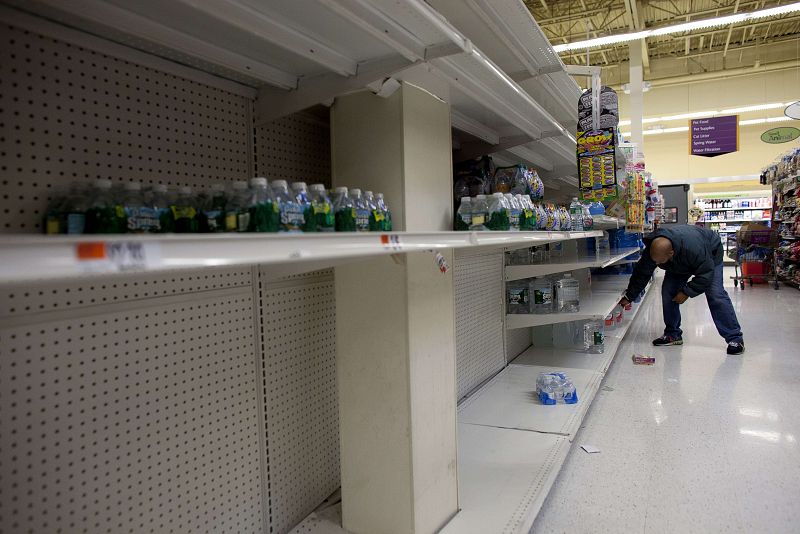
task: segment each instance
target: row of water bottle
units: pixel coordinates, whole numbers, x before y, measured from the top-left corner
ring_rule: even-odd
[[[164,184],[144,185],[136,181],[114,186],[109,179],[97,179],[94,184],[74,183],[66,190],[54,194],[46,211],[43,227],[46,234],[183,233],[248,232],[348,232],[388,231],[392,229],[391,214],[382,194],[341,187],[331,191],[333,198],[322,184],[312,184],[309,190],[305,182],[288,183],[282,179],[268,183],[267,178],[257,177],[247,181],[238,181],[228,184],[213,184],[209,190],[194,191],[191,187],[169,188]]]
[[[580,289],[578,280],[572,277],[571,272],[553,277],[546,276],[506,282],[507,305],[507,314],[527,314],[574,313],[580,310]]]
[[[458,208],[455,224],[455,231],[483,231],[487,230],[500,231],[532,231],[536,230],[555,231],[581,231],[593,229],[593,219],[588,207],[574,198],[569,208],[549,203],[534,203],[528,195],[504,193],[499,192],[489,196],[463,197]]]

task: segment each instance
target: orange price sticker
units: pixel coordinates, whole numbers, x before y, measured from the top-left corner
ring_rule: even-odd
[[[78,243],[76,252],[78,261],[89,261],[105,259],[107,256],[105,243],[101,242],[87,242],[85,243]]]

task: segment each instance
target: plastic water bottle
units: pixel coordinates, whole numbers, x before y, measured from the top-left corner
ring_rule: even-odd
[[[123,206],[127,220],[127,231],[131,233],[135,233],[158,232],[160,228],[159,218],[155,208],[146,203],[142,194],[140,182],[127,182],[124,186]]]
[[[250,194],[247,182],[243,181],[235,181],[231,187],[231,192],[226,206],[225,219],[225,232],[246,232],[249,230],[250,216],[249,205],[250,207]]]
[[[615,328],[620,328],[621,326],[622,321],[624,313],[623,308],[620,304],[615,307],[614,316]]]
[[[552,328],[553,336],[553,345],[555,348],[571,350],[580,350],[583,343],[582,334],[582,330],[578,331],[577,323],[573,322],[562,322],[553,324]]]
[[[569,212],[572,224],[572,231],[584,231],[583,211],[583,207],[578,201],[577,197],[574,197],[570,206]]]
[[[355,226],[357,232],[370,232],[369,222],[370,212],[369,207],[365,201],[363,196],[361,190],[357,188],[350,189],[350,195],[355,211]]]
[[[296,201],[295,197],[288,192],[288,183],[284,180],[275,180],[272,184],[272,189],[279,206],[280,222],[279,232],[288,233],[298,233],[302,232],[305,225],[304,212],[304,207]]]
[[[520,220],[520,231],[532,231],[537,229],[536,212],[534,206],[533,206],[529,196],[520,194],[515,197],[521,209]]]
[[[488,200],[489,215],[486,225],[490,230],[499,231],[510,231],[510,207],[503,193],[497,192],[492,195]]]
[[[532,293],[532,312],[539,314],[553,313],[553,283],[549,278],[545,277],[534,278],[531,283]]]
[[[511,231],[520,231],[522,211],[522,209],[514,195],[507,193],[504,196],[509,208],[509,223]]]
[[[334,205],[335,219],[335,230],[338,232],[352,232],[356,231],[356,214],[353,201],[346,187],[337,187],[335,191]]]
[[[577,280],[572,277],[571,273],[566,273],[555,285],[555,292],[557,311],[564,313],[573,313],[579,311],[579,284]]]
[[[507,309],[507,314],[525,314],[529,313],[529,283],[524,280],[519,280],[506,283]]]
[[[111,190],[112,186],[111,180],[105,179],[99,179],[95,181],[92,201],[87,209],[85,216],[85,233],[90,234],[105,234],[120,233],[124,231],[127,226],[120,223],[124,223],[124,210],[113,201]]]
[[[385,201],[384,195],[381,193],[376,193],[375,198],[378,209],[382,211],[383,215],[382,231],[388,232],[393,230],[393,224],[392,220],[391,211]]]
[[[281,225],[281,204],[268,185],[267,179],[263,177],[251,178],[251,186],[248,200],[240,211],[239,220],[239,231],[262,232],[278,232]],[[292,200],[286,187],[286,182],[282,181],[282,187],[278,185],[285,198]],[[247,216],[244,215],[243,211],[247,211]]]
[[[206,198],[199,206],[198,221],[198,225],[200,233],[211,233],[224,231],[225,225],[225,213],[227,202],[227,198],[223,184],[213,184],[211,187],[211,196]]]
[[[456,214],[455,223],[455,231],[467,231],[471,225],[472,212],[471,199],[470,197],[464,197],[460,199],[460,204]]]
[[[585,352],[595,354],[599,354],[604,352],[604,326],[601,321],[591,320],[583,324],[583,343]]]
[[[589,207],[585,205],[581,205],[582,207],[582,218],[583,226],[584,230],[588,231],[593,229],[593,218],[589,209]]]
[[[302,228],[303,232],[316,232],[316,226],[314,218],[311,196],[308,191],[307,186],[305,182],[294,182],[291,186],[296,202],[299,204],[303,212],[303,217],[304,223]]]
[[[598,248],[598,252],[602,254],[610,254],[611,249],[609,233],[603,229],[602,236],[597,239]]]
[[[323,184],[311,184],[311,191],[312,217],[315,232],[333,232],[335,229],[335,218],[333,205],[327,193]]]
[[[370,232],[379,232],[383,230],[383,214],[379,209],[374,197],[372,191],[364,191],[364,200],[369,210],[369,220],[368,224]]]
[[[471,203],[471,224],[468,230],[475,231],[483,231],[488,230],[486,225],[488,217],[488,205],[485,195],[477,195]]]

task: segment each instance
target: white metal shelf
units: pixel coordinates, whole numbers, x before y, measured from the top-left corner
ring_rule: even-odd
[[[157,271],[208,267],[259,264],[291,267],[306,264],[318,269],[364,257],[433,250],[478,247],[517,248],[559,241],[600,236],[600,231],[584,232],[427,232],[300,234],[278,234],[138,235],[48,236],[17,235],[0,237],[0,283],[12,283],[35,280],[68,278],[90,274],[102,274],[135,271]]]
[[[621,218],[612,217],[607,215],[597,215],[593,217],[593,229],[617,229],[622,228],[626,226],[626,221]]]
[[[628,283],[628,277],[614,276],[599,276],[592,279],[592,287],[581,291],[580,296],[580,311],[572,313],[526,314],[506,314],[506,329],[526,328],[545,325],[604,317],[610,313],[619,301]]]
[[[607,371],[641,306],[635,303],[633,311],[627,315],[621,327],[608,336],[605,354],[589,354],[578,351],[532,347],[514,360],[510,365],[471,396],[459,408],[459,500],[461,511],[441,532],[463,534],[495,532],[528,532],[549,491]],[[578,389],[579,402],[573,405],[541,406],[533,393],[538,373],[557,370],[566,372]],[[645,289],[649,294],[652,284]]]
[[[575,270],[585,268],[603,268],[614,264],[630,255],[640,251],[639,247],[633,247],[629,248],[625,248],[598,255],[587,256],[573,260],[566,260],[546,263],[542,264],[524,265],[512,265],[505,268],[506,281],[511,281],[542,276],[550,274]]]

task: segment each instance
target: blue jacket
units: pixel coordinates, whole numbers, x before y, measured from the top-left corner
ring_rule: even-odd
[[[642,257],[636,264],[624,297],[632,301],[644,290],[656,267],[660,267],[667,272],[679,275],[690,275],[694,277],[680,290],[690,297],[695,297],[704,293],[712,284],[715,268],[723,262],[723,246],[718,233],[698,226],[676,225],[662,228],[644,238],[646,248],[642,253]],[[650,247],[652,240],[658,237],[666,237],[673,243],[674,255],[670,261],[658,266],[650,257]]]

